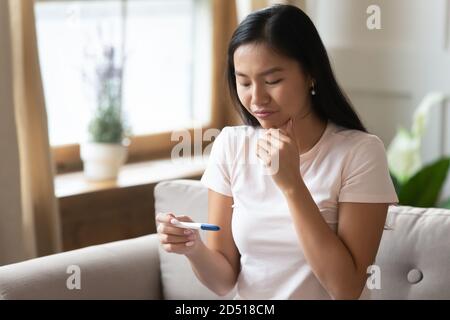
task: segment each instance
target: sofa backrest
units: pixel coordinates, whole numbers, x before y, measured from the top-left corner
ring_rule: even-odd
[[[175,180],[162,182],[156,185],[154,190],[155,202],[155,213],[164,212],[162,213],[172,212],[178,215],[189,215],[194,221],[201,222],[206,222],[207,216],[207,190],[198,180]],[[161,278],[164,299],[203,299],[207,300],[212,299],[232,299],[234,296],[234,292],[224,297],[218,296],[204,286],[200,282],[195,276],[186,257],[185,256],[166,252],[159,246]],[[205,240],[203,230],[200,233],[202,239]]]
[[[158,248],[159,244],[156,234],[136,238],[117,241],[49,255],[12,264],[0,266],[0,300],[80,300],[155,299],[161,299],[161,292]]]
[[[372,299],[450,299],[450,210],[437,208],[421,208],[405,206],[390,206],[387,221],[389,228],[384,231],[375,265],[379,266],[381,277],[381,289],[371,290]]]
[[[450,210],[442,209],[428,209],[403,206],[390,206],[387,221],[388,228],[384,232],[374,267],[371,268],[366,291],[370,288],[370,299],[450,299]],[[159,183],[155,188],[155,206],[156,212],[173,212],[177,215],[189,215],[196,221],[203,222],[207,221],[207,189],[198,180],[173,180]],[[230,298],[234,297],[234,291],[225,297],[218,297],[199,282],[194,275],[187,259],[181,255],[167,253],[160,248],[160,264],[163,290],[163,294],[166,299],[209,299]]]

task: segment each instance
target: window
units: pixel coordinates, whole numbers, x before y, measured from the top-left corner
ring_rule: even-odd
[[[168,132],[199,126],[206,127],[211,123],[211,33],[210,0],[201,0],[39,0],[35,6],[39,54],[48,116],[50,142],[56,153],[56,162],[79,161],[77,145],[87,139],[87,122],[96,103],[95,89],[86,74],[95,67],[95,59],[91,59],[105,43],[120,49],[124,46],[125,57],[123,88],[123,109],[134,136],[129,153],[133,159],[133,144],[136,152],[145,145],[156,151],[155,144],[160,152],[171,141]],[[135,155],[135,159],[142,159],[145,155]]]

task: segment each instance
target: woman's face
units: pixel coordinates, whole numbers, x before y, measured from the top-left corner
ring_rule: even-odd
[[[278,128],[285,124],[291,117],[293,118],[297,115],[304,115],[310,108],[310,88],[312,84],[310,77],[306,76],[297,61],[278,54],[273,51],[265,44],[254,44],[250,43],[241,46],[237,48],[234,54],[234,63],[236,79],[237,91],[240,100],[243,105],[259,122],[263,128]]]

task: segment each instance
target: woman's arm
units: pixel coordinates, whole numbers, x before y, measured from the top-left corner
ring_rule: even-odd
[[[303,180],[296,189],[284,192],[289,206],[297,234],[305,255],[314,273],[323,286],[334,299],[357,299],[361,294],[367,279],[367,269],[374,261],[378,250],[388,209],[388,204],[382,203],[339,203],[339,221],[337,234],[327,225]]]
[[[232,208],[233,198],[218,193],[209,189],[208,194],[208,222],[214,224],[221,226],[220,232],[208,232],[207,237],[207,245],[200,241],[196,249],[185,254],[190,262],[193,270],[199,280],[212,291],[219,295],[225,295],[231,291],[235,286],[240,269],[240,256],[233,239],[231,229]]]
[[[270,129],[266,131],[267,135],[258,141],[257,155],[266,166],[272,166],[273,159],[279,160],[277,170],[273,173],[272,178],[286,197],[297,235],[305,255],[314,273],[323,286],[334,299],[355,299],[359,298],[364,287],[367,276],[367,267],[375,260],[388,210],[388,203],[339,203],[338,213],[339,217],[337,234],[327,225],[301,176],[299,153],[292,119],[285,127],[278,130]]]

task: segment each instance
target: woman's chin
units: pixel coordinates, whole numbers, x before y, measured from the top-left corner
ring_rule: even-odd
[[[259,120],[259,122],[262,128],[265,129],[271,129],[269,128],[277,129],[281,127],[284,124],[272,121],[264,120]]]
[[[259,122],[262,128],[265,129],[276,128],[276,126],[273,122],[269,121],[259,120]]]

